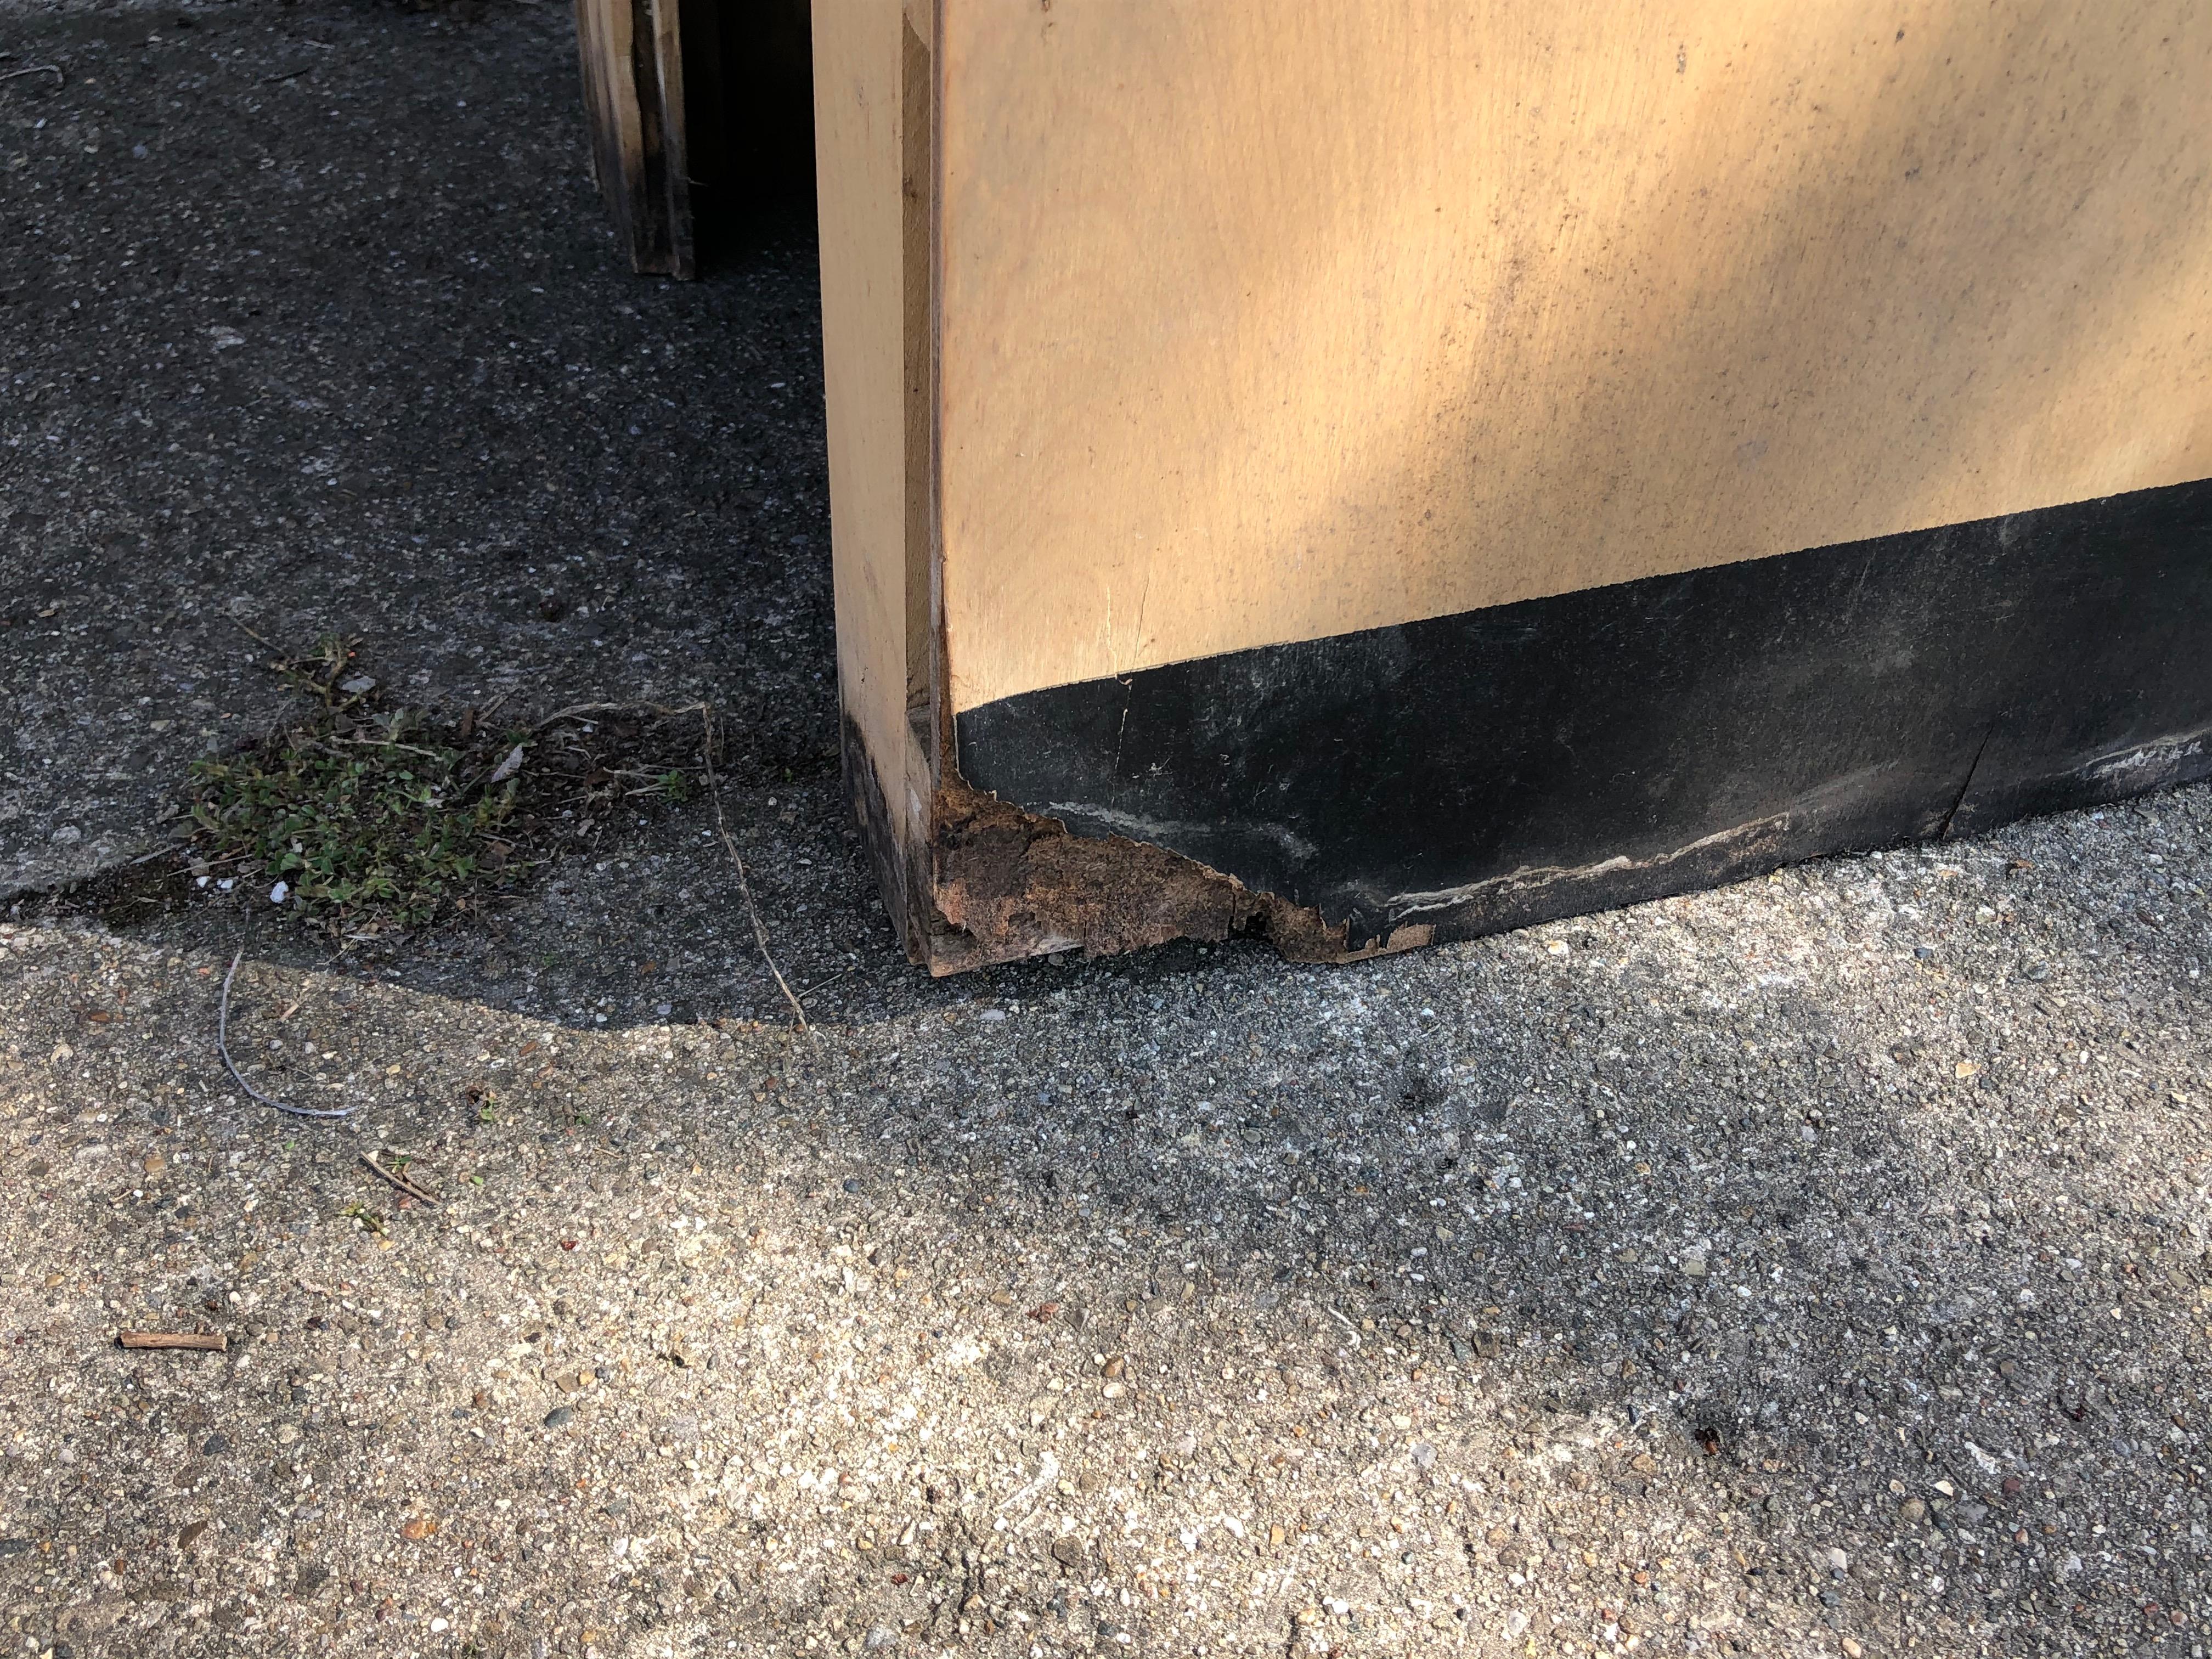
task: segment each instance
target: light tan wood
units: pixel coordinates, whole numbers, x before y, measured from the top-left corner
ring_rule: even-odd
[[[929,490],[933,424],[929,416],[929,64],[927,10],[917,20],[900,0],[839,0],[814,8],[815,107],[828,432],[840,689],[848,729],[848,767],[865,766],[881,818],[869,826],[890,902],[910,941],[927,893],[926,853],[933,790],[934,740],[928,735],[938,713],[930,591],[933,515]]]
[[[221,1333],[160,1333],[125,1331],[118,1334],[118,1346],[128,1350],[227,1352],[227,1336]]]
[[[1711,0],[945,0],[938,51],[942,610],[955,706],[1165,662],[2212,476],[2212,8],[2197,0],[1996,0],[1996,3]],[[831,302],[833,463],[852,470],[856,424],[894,420],[896,401],[835,362],[849,298]],[[839,520],[841,589],[852,537],[890,536],[889,495],[861,524]],[[880,155],[839,189],[873,204],[887,184]],[[865,676],[875,649],[856,636],[844,655]],[[870,0],[840,0],[817,14],[872,13]],[[878,44],[869,85],[893,71]]]

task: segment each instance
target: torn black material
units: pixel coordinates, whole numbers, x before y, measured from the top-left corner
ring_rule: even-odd
[[[1716,884],[1826,852],[1972,831],[2022,815],[2107,800],[2212,775],[2212,481],[2202,481],[1304,642],[1274,646],[1024,694],[963,713],[956,722],[959,769],[969,783],[1088,837],[1118,836],[1170,849],[1321,916],[1355,951],[1409,927],[1458,938]]]

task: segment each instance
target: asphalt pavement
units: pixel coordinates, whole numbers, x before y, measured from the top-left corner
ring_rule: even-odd
[[[27,1655],[2203,1655],[2207,1600],[2208,1139],[2212,790],[2197,788],[1945,844],[1828,860],[1723,890],[1348,968],[1298,967],[1241,944],[926,980],[897,954],[841,804],[811,231],[800,221],[750,226],[696,285],[623,271],[586,173],[568,11],[556,4],[1,4],[0,519],[0,1611]],[[262,664],[335,633],[398,695],[439,707],[712,702],[733,735],[722,799],[804,1030],[769,977],[704,804],[657,807],[483,908],[392,947],[345,949],[246,889],[204,888],[163,861],[188,763],[283,724],[289,695]],[[125,1349],[122,1331],[220,1335],[222,1351]]]

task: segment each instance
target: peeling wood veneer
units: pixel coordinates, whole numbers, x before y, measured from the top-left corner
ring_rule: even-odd
[[[1215,942],[1234,937],[1262,938],[1293,962],[1338,963],[1365,959],[1429,944],[1433,930],[1419,924],[1397,928],[1383,941],[1354,948],[1343,923],[1332,927],[1316,910],[1248,888],[1235,878],[1161,846],[1120,836],[1076,836],[1058,819],[1028,811],[954,780],[939,793],[933,848],[934,907],[926,960],[933,975],[1072,949],[1096,957],[1184,939]]]

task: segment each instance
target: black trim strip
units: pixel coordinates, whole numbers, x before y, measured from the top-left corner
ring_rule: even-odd
[[[1352,949],[1425,923],[1443,939],[1712,884],[1821,853],[1942,836],[2212,775],[2212,479],[1297,643],[1267,647],[1007,697],[957,717],[958,763],[968,782],[1090,836],[1118,835],[1163,845],[1349,927]]]

